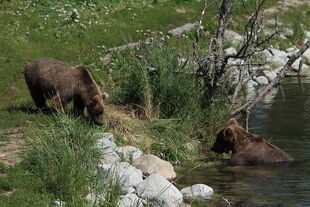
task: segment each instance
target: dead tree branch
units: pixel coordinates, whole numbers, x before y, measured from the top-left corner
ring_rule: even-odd
[[[263,100],[263,99],[268,93],[272,88],[279,84],[281,80],[285,77],[285,75],[290,68],[291,65],[307,50],[310,46],[310,40],[308,40],[304,46],[296,53],[293,55],[289,57],[289,59],[280,71],[278,75],[271,83],[267,85],[264,89],[256,98],[257,99],[248,102],[230,114],[237,119],[239,119],[246,114],[252,110],[257,104]]]

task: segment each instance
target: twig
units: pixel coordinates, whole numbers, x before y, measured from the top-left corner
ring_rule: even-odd
[[[228,207],[232,207],[231,206],[232,201],[231,203],[227,198],[223,197],[222,198],[228,205]]]

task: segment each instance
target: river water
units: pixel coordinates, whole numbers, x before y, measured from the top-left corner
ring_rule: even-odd
[[[232,206],[240,206],[253,207],[260,206],[273,207],[310,206],[310,79],[304,79],[290,78],[284,80],[275,97],[267,100],[259,105],[251,113],[249,121],[249,131],[266,139],[273,144],[279,147],[296,159],[296,162],[288,164],[275,164],[240,166],[233,166],[224,161],[211,162],[211,161],[192,163],[178,168],[177,171],[181,176],[177,182],[180,187],[201,183],[207,184],[214,189],[215,194],[211,200],[204,203],[203,206],[229,206],[223,197],[230,201]]]

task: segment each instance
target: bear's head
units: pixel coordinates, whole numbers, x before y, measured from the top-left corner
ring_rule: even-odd
[[[224,153],[228,153],[231,149],[232,151],[233,146],[236,141],[238,133],[238,130],[241,129],[241,128],[235,119],[230,119],[232,120],[229,120],[226,127],[218,132],[216,140],[212,148],[211,149],[212,151],[220,154]]]
[[[108,94],[104,92],[100,95],[95,95],[92,99],[90,104],[88,108],[87,106],[87,109],[92,121],[96,123],[98,125],[103,125],[104,121],[103,123],[104,106],[103,101],[108,98]]]

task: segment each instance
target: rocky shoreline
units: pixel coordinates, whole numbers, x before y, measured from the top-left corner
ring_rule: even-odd
[[[133,146],[116,146],[113,134],[109,133],[96,133],[97,142],[96,145],[101,154],[101,160],[97,167],[96,172],[102,175],[102,184],[111,180],[117,180],[121,188],[121,195],[117,207],[131,207],[135,206],[140,207],[144,206],[163,207],[168,207],[191,206],[183,201],[187,200],[202,199],[209,200],[213,194],[213,188],[203,184],[198,184],[178,190],[170,181],[172,181],[177,177],[172,164],[159,158],[156,156],[150,154],[146,155],[140,150]],[[105,197],[104,193],[100,194],[91,191],[85,198],[95,207],[104,201]]]

